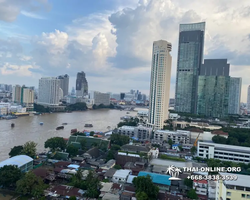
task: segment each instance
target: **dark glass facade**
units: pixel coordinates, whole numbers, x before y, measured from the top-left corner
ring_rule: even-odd
[[[177,68],[176,88],[175,97],[175,111],[179,112],[196,113],[197,103],[197,94],[198,78],[203,58],[204,39],[205,25],[205,21],[200,23],[188,24],[180,24],[179,43],[178,55]]]

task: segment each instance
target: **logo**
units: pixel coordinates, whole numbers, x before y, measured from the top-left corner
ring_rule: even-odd
[[[168,167],[166,173],[167,174],[168,174],[172,177],[170,178],[168,179],[170,180],[180,180],[182,179],[178,178],[180,173],[182,173],[181,169],[172,165]]]

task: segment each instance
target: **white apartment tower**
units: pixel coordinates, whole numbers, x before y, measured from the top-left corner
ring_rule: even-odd
[[[163,128],[164,122],[168,118],[169,100],[170,87],[171,71],[172,56],[169,54],[172,49],[172,44],[164,40],[154,41],[153,46],[152,59],[151,72],[150,91],[149,116],[149,126],[152,126],[155,130]]]
[[[39,104],[50,106],[57,106],[59,105],[60,95],[60,79],[59,79],[55,77],[47,77],[45,78],[41,78],[39,81],[38,101],[36,102]]]
[[[247,110],[250,111],[250,84],[248,87],[247,101]]]

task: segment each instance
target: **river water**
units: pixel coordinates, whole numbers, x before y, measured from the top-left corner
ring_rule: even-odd
[[[28,141],[33,141],[38,143],[37,150],[40,151],[45,151],[44,142],[49,138],[58,136],[68,138],[71,130],[76,128],[81,131],[86,130],[95,131],[99,131],[103,132],[108,131],[108,126],[110,126],[113,130],[120,121],[120,117],[125,116],[127,111],[114,110],[104,109],[99,110],[92,110],[80,112],[64,113],[54,113],[36,116],[26,116],[20,117],[16,119],[10,120],[0,120],[0,161],[9,158],[8,154],[11,148],[18,145],[22,145]],[[56,126],[62,125],[62,123],[69,123],[65,125],[63,130],[56,130]],[[84,128],[84,124],[93,124],[93,128]],[[130,112],[129,116],[135,116],[138,112]],[[15,123],[15,127],[11,129],[11,123]],[[40,121],[44,123],[43,125],[40,125]],[[141,110],[140,108],[135,110]]]

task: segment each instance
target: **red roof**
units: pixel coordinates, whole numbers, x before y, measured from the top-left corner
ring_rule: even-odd
[[[207,180],[194,180],[195,183],[208,184]]]
[[[220,135],[224,135],[228,136],[228,133],[225,132],[220,130],[214,130],[216,131],[212,131],[212,134]]]

